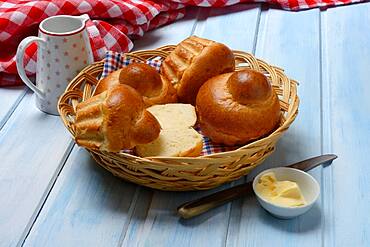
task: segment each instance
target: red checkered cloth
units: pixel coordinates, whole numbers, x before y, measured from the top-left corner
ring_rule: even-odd
[[[126,57],[124,53],[120,53],[111,51],[107,51],[104,61],[104,67],[103,72],[101,78],[105,77],[110,73],[128,65],[135,62],[141,62],[134,59]],[[202,156],[222,152],[234,150],[240,147],[238,146],[226,146],[214,143],[207,137],[202,135],[203,137],[203,149],[201,155]],[[145,62],[153,67],[159,72],[162,61],[162,58],[154,58]],[[196,130],[201,134],[203,134],[199,126],[196,126]],[[134,154],[132,150],[125,150],[124,152],[131,154]]]
[[[221,7],[244,2],[265,2],[278,5],[286,10],[298,10],[316,7],[338,5],[359,2],[364,0],[243,0],[21,0],[0,0],[0,43],[1,47],[0,52],[0,86],[17,85],[21,84],[16,68],[15,59],[15,53],[18,45],[23,38],[32,35],[37,35],[38,24],[47,17],[62,14],[75,15],[88,14],[92,20],[88,22],[88,31],[95,60],[99,60],[103,58],[106,51],[110,50],[120,52],[125,52],[131,50],[133,45],[129,37],[140,37],[147,31],[182,18],[185,14],[185,6]],[[36,44],[32,44],[27,48],[24,63],[27,74],[34,75],[36,70]]]

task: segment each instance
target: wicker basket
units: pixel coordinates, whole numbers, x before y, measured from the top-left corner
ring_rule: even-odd
[[[239,51],[234,51],[237,66],[236,70],[247,67],[262,72],[268,77],[279,97],[281,106],[282,118],[280,126],[268,136],[248,144],[233,151],[218,153],[194,158],[186,157],[165,157],[143,158],[125,153],[110,153],[93,150],[88,150],[99,165],[108,170],[114,175],[137,184],[157,189],[175,191],[206,190],[237,179],[247,174],[273,152],[276,142],[292,123],[298,112],[299,100],[297,94],[297,83],[287,78],[282,69],[271,66],[250,54]],[[93,91],[103,70],[103,60],[85,68],[71,81],[65,92],[61,97],[58,104],[58,110],[65,125],[74,137],[75,136],[74,125],[75,110],[77,103],[85,100],[92,96]],[[165,46],[154,50],[139,51],[126,54],[128,56],[143,61],[158,56],[164,59],[176,46]]]

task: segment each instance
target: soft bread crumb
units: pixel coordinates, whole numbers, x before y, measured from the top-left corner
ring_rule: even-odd
[[[157,105],[147,108],[148,111],[154,115],[160,124],[162,129],[158,138],[150,143],[136,146],[136,153],[143,157],[163,156],[172,157],[182,157],[186,156],[191,157],[199,156],[203,147],[203,142],[202,135],[195,131],[192,127],[197,122],[197,118],[194,106],[187,104],[175,103],[173,104]]]
[[[191,128],[180,128],[176,129],[162,129],[158,138],[150,143],[136,146],[136,150],[137,154],[143,157],[161,156],[174,157],[179,157],[190,156],[192,157],[199,156],[203,148],[203,144],[202,135],[198,133],[198,132]]]
[[[173,103],[174,104],[155,105],[146,109],[154,115],[160,124],[163,129],[182,128],[186,128],[194,126],[197,120],[197,118],[194,106],[189,104]]]

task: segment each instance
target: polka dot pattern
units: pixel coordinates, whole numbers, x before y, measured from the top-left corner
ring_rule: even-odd
[[[65,90],[68,84],[84,67],[93,62],[92,52],[88,40],[87,34],[86,35],[85,31],[68,36],[48,36],[41,32],[40,37],[47,41],[44,49],[38,49],[38,57],[36,83],[39,88],[44,92],[45,98],[36,97],[37,105],[42,111],[53,114],[57,114],[57,103],[61,95]]]

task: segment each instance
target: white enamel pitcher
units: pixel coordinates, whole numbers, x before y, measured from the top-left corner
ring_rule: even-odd
[[[26,38],[19,44],[16,56],[16,62],[18,73],[23,81],[36,95],[36,105],[41,111],[58,116],[57,103],[61,95],[65,90],[69,82],[85,67],[89,64],[93,63],[93,56],[86,28],[86,22],[89,18],[87,14],[80,16],[59,15],[47,18],[40,23],[39,28],[38,37],[32,36]],[[25,73],[23,62],[26,47],[33,42],[38,42],[36,73],[36,84],[32,83]]]

